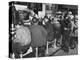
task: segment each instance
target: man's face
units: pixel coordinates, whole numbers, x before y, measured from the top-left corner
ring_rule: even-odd
[[[27,13],[25,13],[22,11],[20,11],[19,14],[19,18],[22,20],[24,20],[25,16],[26,18]]]
[[[21,20],[24,19],[24,15],[21,13],[19,16]]]

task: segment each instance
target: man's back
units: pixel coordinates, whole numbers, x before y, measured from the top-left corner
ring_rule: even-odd
[[[33,25],[30,27],[31,33],[32,43],[31,43],[33,47],[41,46],[46,44],[46,40],[47,32],[42,26],[37,25]]]

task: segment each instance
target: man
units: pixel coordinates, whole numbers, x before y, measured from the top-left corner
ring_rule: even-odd
[[[43,20],[42,18],[39,18],[39,23],[38,24],[42,26],[43,26],[43,22],[42,24]]]
[[[22,21],[26,18],[25,17],[23,13],[22,11],[19,15],[19,17],[20,21],[16,24],[15,31],[16,29],[15,34],[16,32],[15,38],[12,43],[12,47],[13,53],[14,53],[16,58],[20,58],[20,56],[18,56],[22,53],[28,52],[26,51],[29,49],[31,41],[31,37],[29,28],[24,26],[24,22]]]
[[[32,24],[33,24],[30,28],[31,34],[31,38],[32,40],[31,45],[33,49],[34,52],[35,50],[35,48],[38,47],[41,54],[42,55],[44,55],[45,50],[46,40],[47,32],[46,31],[42,26],[38,25],[38,20],[35,16],[32,20]]]
[[[62,22],[62,33],[63,37],[62,42],[62,49],[66,52],[68,53],[69,51],[70,39],[71,27],[71,16],[70,18],[71,14],[72,13],[68,13],[65,17],[65,18]]]
[[[77,40],[78,36],[78,26],[76,14],[74,18],[71,22],[72,26],[71,29],[71,37],[70,44],[70,48],[73,49],[76,47],[76,41],[78,44],[78,38]]]

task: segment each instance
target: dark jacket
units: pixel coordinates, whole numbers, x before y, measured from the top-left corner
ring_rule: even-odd
[[[32,41],[31,44],[32,47],[39,47],[45,45],[46,45],[46,40],[47,32],[42,26],[38,25],[32,25],[31,27],[30,25],[31,37]]]
[[[48,41],[52,41],[54,37],[53,26],[50,22],[47,22],[45,26],[46,29],[48,33],[47,35],[47,39]]]

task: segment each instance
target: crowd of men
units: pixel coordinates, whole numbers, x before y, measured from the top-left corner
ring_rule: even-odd
[[[17,33],[13,36],[12,47],[13,52],[16,56],[16,58],[21,56],[18,55],[22,53],[23,55],[31,46],[35,55],[36,51],[36,48],[38,48],[38,51],[40,52],[38,52],[40,56],[45,56],[45,52],[47,47],[46,48],[47,42],[49,42],[48,46],[50,47],[48,48],[52,47],[57,48],[55,47],[60,47],[63,51],[67,53],[69,52],[69,48],[73,49],[75,48],[77,43],[78,43],[78,16],[77,14],[73,15],[71,11],[66,12],[66,13],[59,11],[55,13],[56,14],[50,16],[46,15],[44,17],[40,17],[36,14],[31,11],[32,12],[26,11],[28,10],[24,11],[19,10],[15,16],[17,21],[14,23],[15,27],[12,27],[15,29],[15,33]]]

